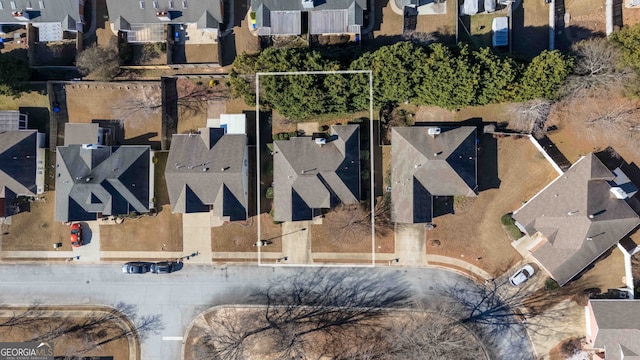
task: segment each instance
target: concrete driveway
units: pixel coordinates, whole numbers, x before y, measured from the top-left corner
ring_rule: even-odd
[[[427,264],[426,253],[426,241],[424,224],[401,224],[397,223],[395,226],[395,245],[396,255],[398,259],[398,264],[410,266],[423,266]]]

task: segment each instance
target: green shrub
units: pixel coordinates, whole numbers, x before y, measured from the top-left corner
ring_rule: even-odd
[[[272,136],[272,140],[280,140],[279,135],[280,134],[273,134]]]
[[[507,213],[502,216],[500,220],[502,224],[502,225],[507,226],[515,225],[515,222],[513,218],[511,213]]]
[[[274,197],[274,191],[273,187],[268,187],[270,188],[267,188],[265,196],[268,199],[273,199]]]
[[[360,159],[361,161],[365,161],[369,160],[370,154],[368,150],[361,150],[360,153]]]
[[[295,137],[297,136],[297,132],[295,131],[291,132],[289,132],[288,135],[290,137]]]
[[[560,286],[555,280],[551,278],[547,278],[545,281],[545,290],[549,291],[553,291],[556,290],[560,288]]]
[[[513,240],[518,239],[522,237],[522,233],[519,228],[515,225],[515,221],[512,217],[510,212],[507,214],[503,215],[500,220],[505,229],[509,235]]]

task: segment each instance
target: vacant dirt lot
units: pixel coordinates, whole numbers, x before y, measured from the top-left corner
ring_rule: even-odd
[[[527,138],[516,139],[510,137],[497,139],[497,151],[491,143],[496,140],[486,136],[481,140],[478,166],[479,186],[481,190],[477,198],[457,199],[455,206],[457,213],[444,215],[434,219],[435,229],[427,232],[427,253],[465,259],[493,274],[498,275],[506,270],[517,261],[520,257],[510,245],[511,240],[502,228],[500,221],[501,216],[518,208],[556,177],[557,174]],[[497,178],[494,176],[497,169]]]
[[[241,222],[227,223],[220,227],[215,227],[211,228],[212,246],[212,252],[243,252],[254,253],[258,251],[254,245],[258,241],[257,232],[258,221],[254,215],[248,222]],[[273,222],[271,217],[267,214],[261,214],[261,240],[267,240],[272,241],[272,244],[262,247],[261,251],[268,252],[281,252],[282,247],[281,234],[281,226]]]
[[[160,88],[159,82],[91,83],[84,82],[65,85],[69,123],[90,123],[96,120],[122,120],[124,124],[123,144],[151,145],[154,149],[159,149],[161,129]]]
[[[162,251],[164,245],[165,251],[172,251],[177,252],[182,251],[182,218],[181,214],[172,214],[169,205],[164,205],[156,217],[147,216],[143,216],[137,219],[131,218],[126,218],[122,224],[118,224],[100,225],[100,239],[101,251],[120,251],[124,249],[131,251]]]
[[[72,250],[69,238],[69,226],[59,222],[54,222],[55,192],[49,192],[39,197],[45,200],[30,202],[30,211],[21,213],[11,217],[11,226],[3,225],[2,232],[7,232],[9,233],[2,236],[1,251],[53,251],[53,243],[62,243],[62,247],[58,250],[68,251]]]

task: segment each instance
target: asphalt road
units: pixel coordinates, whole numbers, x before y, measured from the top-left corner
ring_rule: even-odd
[[[252,288],[263,286],[271,280],[298,272],[312,272],[316,268],[285,267],[231,266],[217,267],[186,264],[180,272],[159,275],[153,274],[136,275],[121,273],[121,265],[90,265],[69,263],[71,264],[0,264],[0,304],[27,304],[37,300],[47,305],[90,304],[114,305],[120,301],[138,306],[138,315],[161,314],[166,328],[159,334],[150,336],[142,345],[142,358],[152,360],[180,360],[182,342],[178,340],[163,340],[163,337],[182,337],[191,320],[199,313],[211,306],[229,304],[246,304],[249,300],[249,294]],[[365,269],[372,273],[396,272],[402,276],[410,287],[416,299],[426,301],[435,301],[446,287],[453,286],[481,286],[454,272],[438,269],[387,267]],[[518,326],[502,336],[493,336],[493,345],[488,348],[492,359],[533,359],[532,347],[523,327]],[[336,271],[353,271],[345,267]]]

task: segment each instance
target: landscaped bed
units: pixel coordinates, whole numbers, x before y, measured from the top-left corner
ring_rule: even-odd
[[[247,252],[248,258],[253,253],[258,253],[255,245],[258,240],[258,219],[254,216],[246,222],[238,222],[226,223],[219,227],[215,227],[211,228],[212,247],[212,252]],[[261,248],[263,252],[282,252],[281,226],[274,223],[271,217],[267,214],[261,214],[261,240],[267,240],[272,242],[268,245]]]

